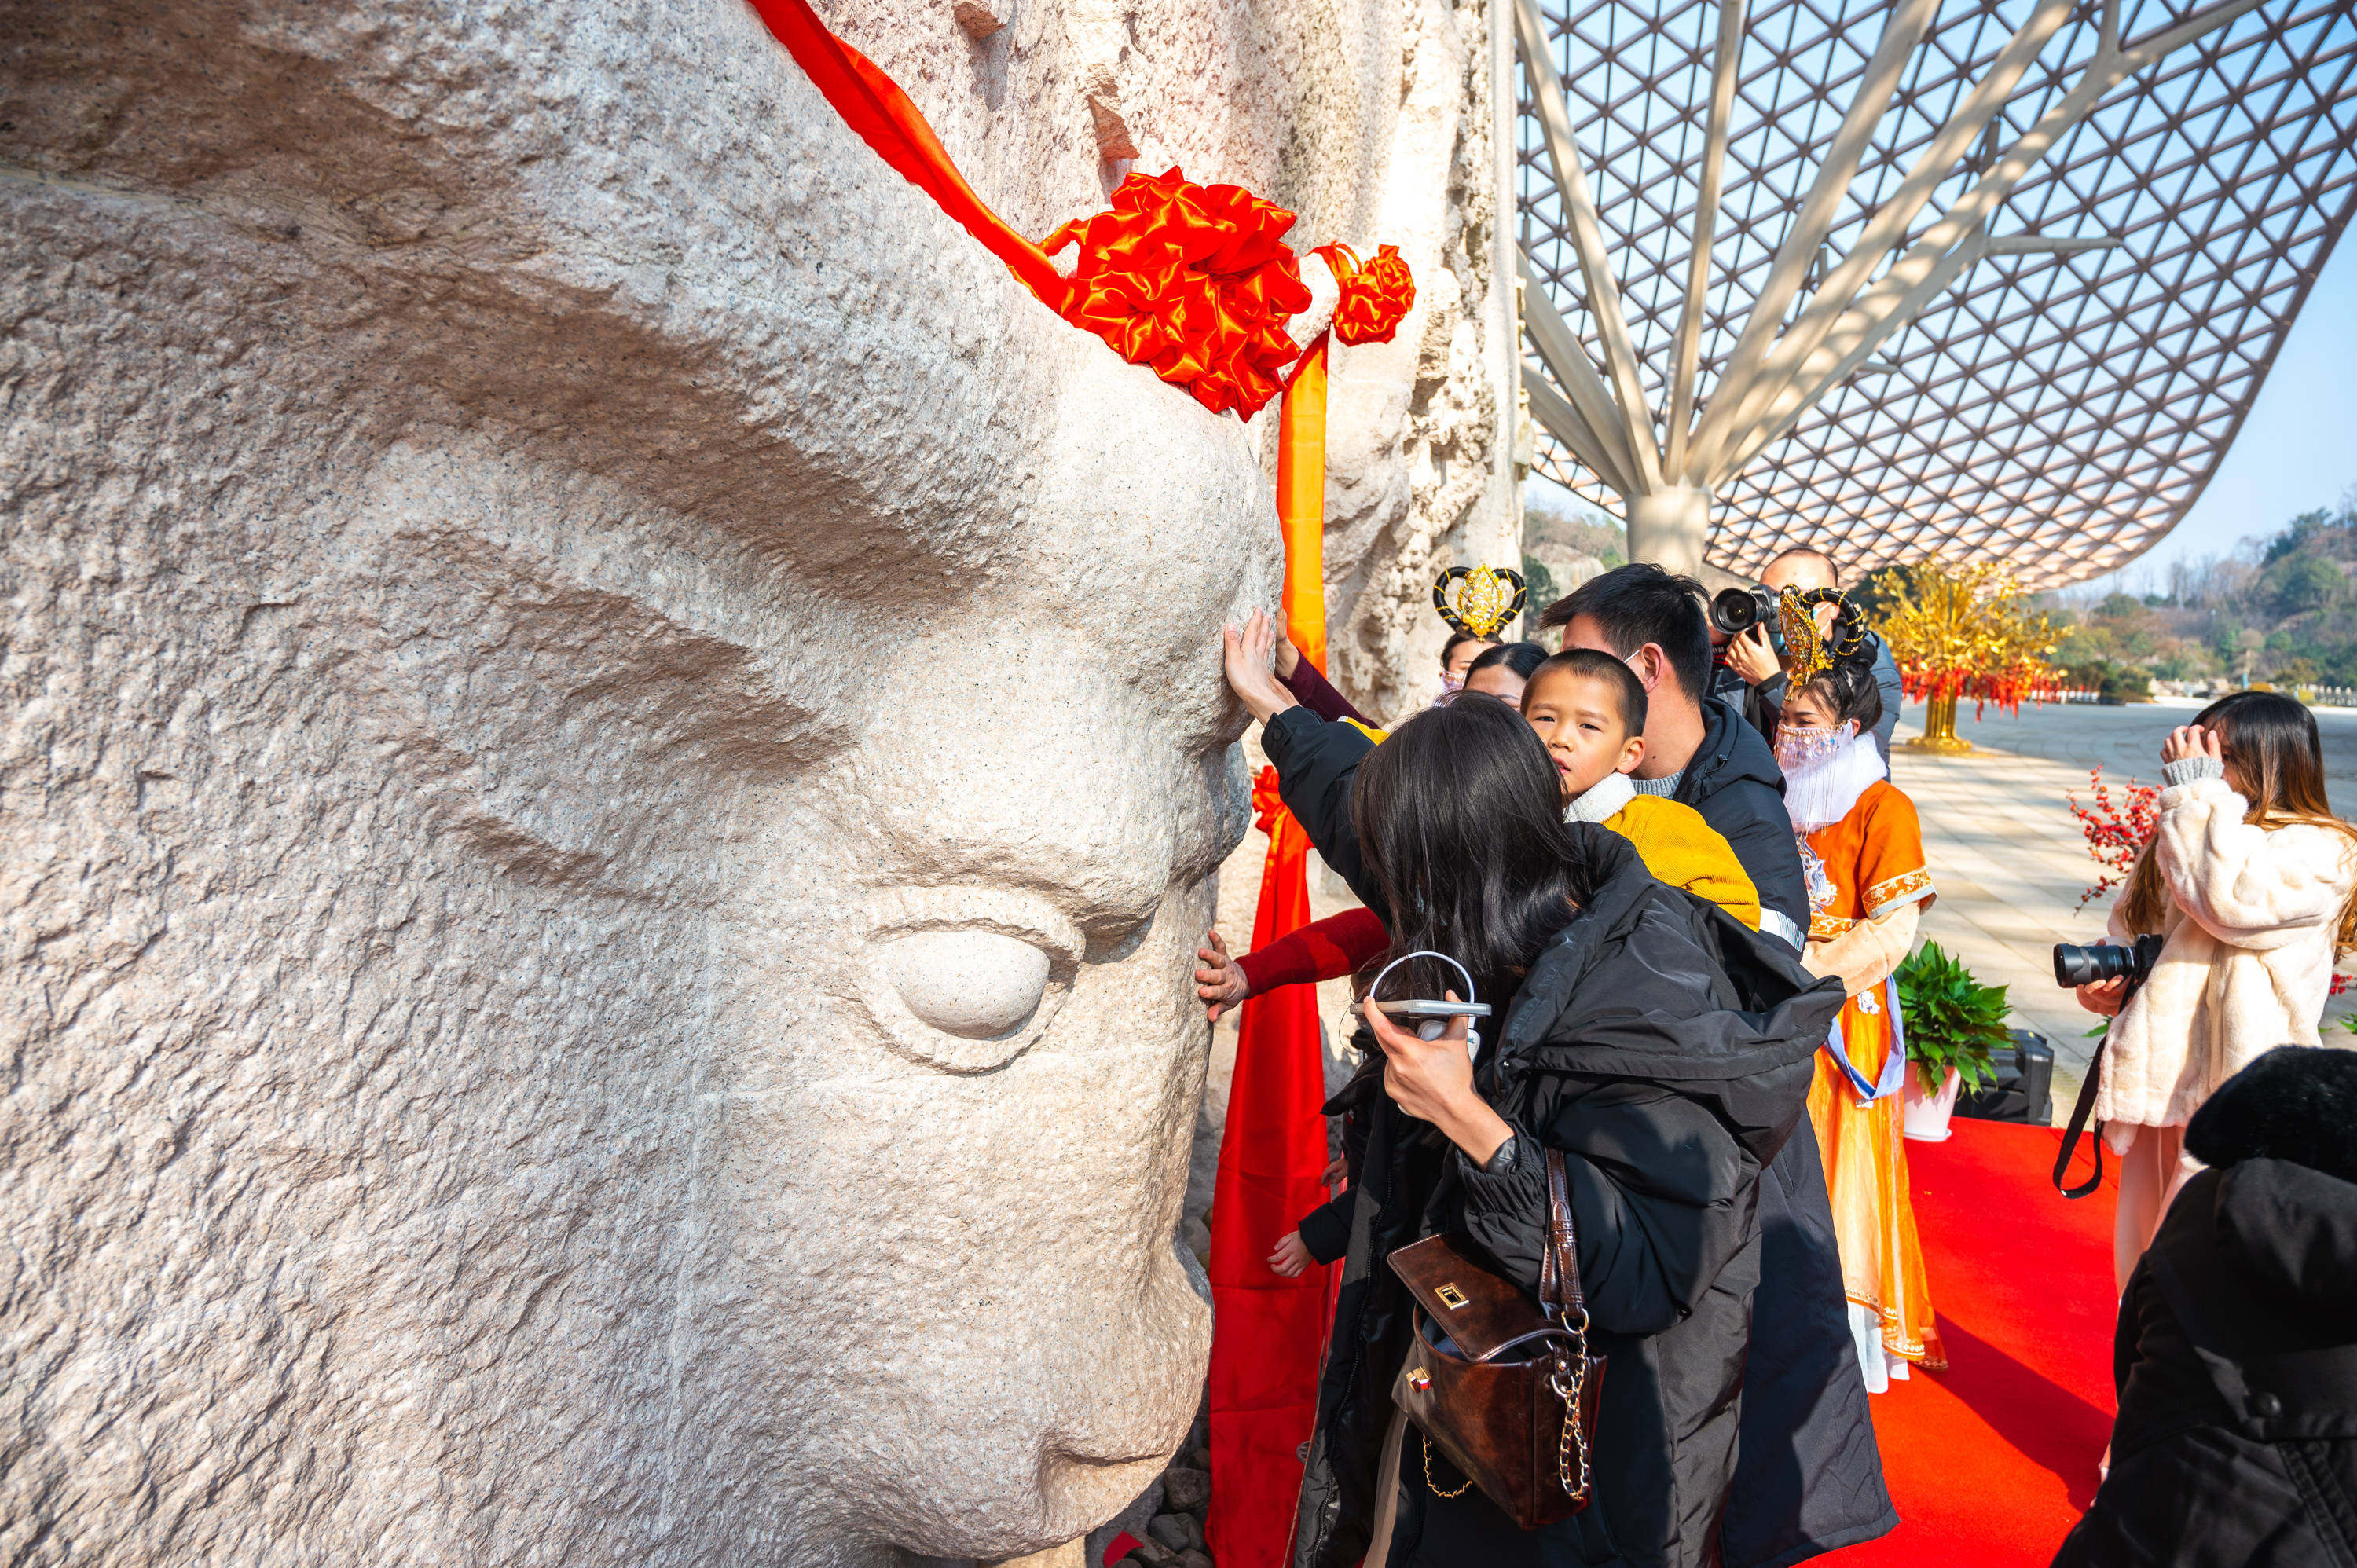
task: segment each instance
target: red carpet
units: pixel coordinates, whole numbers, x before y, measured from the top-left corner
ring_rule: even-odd
[[[1932,1294],[1952,1364],[1946,1372],[1916,1374],[1871,1401],[1889,1485],[1902,1522],[1889,1536],[1817,1560],[1842,1568],[1905,1567],[2043,1568],[2091,1498],[2115,1409],[2110,1359],[2115,1305],[2110,1251],[2115,1184],[2108,1161],[2104,1187],[2077,1203],[2062,1199],[2049,1182],[2060,1131],[1958,1119],[1950,1142],[1906,1145]]]

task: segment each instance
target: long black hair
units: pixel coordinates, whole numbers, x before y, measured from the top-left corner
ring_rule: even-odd
[[[1422,711],[1392,733],[1359,767],[1351,806],[1362,859],[1389,903],[1394,954],[1424,950],[1445,952],[1466,965],[1485,1001],[1502,1004],[1547,940],[1565,926],[1596,879],[1582,839],[1564,820],[1560,777],[1535,733],[1514,708],[1482,693],[1469,692],[1444,707]],[[1424,996],[1463,984],[1448,967],[1423,961],[1394,974]],[[1410,993],[1394,983],[1386,985],[1386,995]]]

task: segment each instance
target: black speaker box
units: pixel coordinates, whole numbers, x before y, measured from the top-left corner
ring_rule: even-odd
[[[1956,1116],[2040,1125],[2052,1125],[2051,1082],[2054,1052],[2044,1037],[2029,1030],[2013,1029],[2011,1050],[2000,1049],[1992,1053],[1996,1079],[1992,1086],[1959,1094],[1953,1112]]]

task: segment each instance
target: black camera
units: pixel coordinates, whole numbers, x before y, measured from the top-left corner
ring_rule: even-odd
[[[2095,944],[2085,945],[2054,944],[2053,965],[2057,985],[2069,989],[2126,977],[2132,991],[2147,981],[2165,942],[2161,935],[2140,935],[2132,945]]]
[[[1710,604],[1710,620],[1717,630],[1730,637],[1742,634],[1765,622],[1773,634],[1780,627],[1776,617],[1777,596],[1764,588],[1727,588],[1715,596]]]

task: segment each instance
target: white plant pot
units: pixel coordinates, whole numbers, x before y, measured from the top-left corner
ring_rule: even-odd
[[[1960,1085],[1958,1069],[1949,1069],[1938,1091],[1926,1093],[1919,1078],[1918,1064],[1910,1060],[1907,1066],[1903,1089],[1903,1133],[1907,1139],[1933,1142],[1945,1141],[1952,1135],[1950,1122]]]

